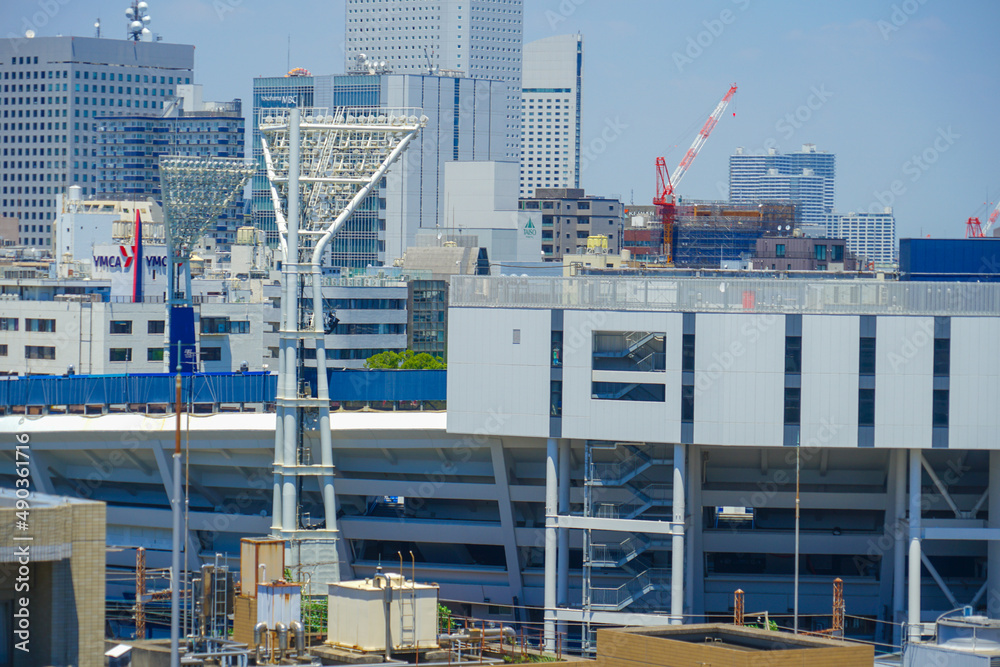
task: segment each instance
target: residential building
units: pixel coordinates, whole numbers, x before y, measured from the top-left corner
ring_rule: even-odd
[[[447,360],[447,318],[448,280],[413,280],[408,283],[408,321],[407,326],[408,348],[416,353],[428,353],[443,360]]]
[[[835,188],[836,162],[834,154],[817,151],[814,144],[804,144],[800,151],[784,154],[772,148],[764,154],[748,154],[740,147],[730,158],[729,186],[731,202],[754,203],[769,200],[793,201],[797,204],[798,224],[827,224],[829,214],[833,212]]]
[[[541,228],[542,256],[545,261],[562,262],[564,255],[587,252],[589,236],[607,236],[607,253],[616,254],[620,253],[623,230],[624,206],[620,200],[586,195],[584,190],[575,188],[537,188],[533,197],[523,198],[520,203],[522,211],[529,212],[529,218],[537,216],[531,224]]]
[[[19,218],[22,234],[28,244],[52,249],[51,227],[58,211],[57,195],[78,184],[84,196],[97,194],[100,182],[99,117],[115,114],[152,113],[163,108],[177,92],[177,86],[192,84],[195,47],[187,45],[77,37],[0,38],[0,80],[3,108],[0,133],[0,215]]]
[[[469,3],[462,0],[347,0],[345,16],[345,45],[346,71],[350,72],[360,54],[387,71],[399,74],[446,74],[480,80],[499,80],[506,84],[506,103],[498,131],[506,144],[499,158],[517,162],[520,158],[521,86],[523,30],[523,0],[479,0]],[[469,104],[475,98],[463,97],[462,104]]]
[[[177,86],[177,94],[160,113],[136,113],[121,115],[98,115],[97,123],[100,166],[98,190],[102,198],[122,198],[134,200],[162,199],[158,165],[160,155],[244,158],[244,123],[240,100],[222,103],[201,101],[201,85]],[[227,251],[235,239],[236,229],[243,223],[242,200],[240,199],[220,215],[205,234],[216,239],[221,249]]]
[[[522,104],[520,197],[524,198],[533,196],[536,188],[580,188],[581,109],[583,76],[583,37],[579,35],[560,35],[534,41],[524,45],[522,81]]]
[[[828,237],[846,239],[848,249],[867,266],[882,268],[889,268],[897,262],[897,239],[894,215],[891,208],[886,208],[882,213],[869,212],[841,214],[835,212],[830,215],[827,227]]]
[[[504,159],[505,147],[501,129],[506,100],[503,82],[459,77],[392,74],[349,74],[343,75],[255,79],[255,94],[255,124],[268,107],[300,105],[305,102],[320,108],[351,107],[367,110],[374,108],[408,108],[427,116],[428,122],[387,175],[379,188],[373,191],[331,243],[329,261],[332,266],[354,268],[390,264],[413,244],[419,229],[444,227],[453,207],[445,198],[445,165],[450,162],[492,163]],[[259,142],[254,145],[258,171],[254,179],[254,224],[268,231],[273,225],[273,212]],[[516,196],[516,181],[509,183],[511,200]],[[276,241],[276,229],[268,234]]]
[[[758,270],[787,271],[829,271],[833,272],[854,271],[858,268],[856,259],[847,247],[844,239],[817,238],[798,236],[773,237],[768,236],[757,239],[752,262],[753,269]]]

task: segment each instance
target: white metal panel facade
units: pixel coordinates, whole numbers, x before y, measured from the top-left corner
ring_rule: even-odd
[[[1000,318],[951,318],[950,370],[949,441],[951,446],[957,445],[969,449],[995,449],[1000,443],[1000,412],[997,408],[997,399],[1000,393]]]
[[[802,316],[802,399],[800,439],[803,446],[842,447],[853,447],[858,445],[859,334],[859,318],[855,316]]]
[[[879,447],[903,447],[907,448],[930,447],[932,438],[933,360],[934,317],[901,317],[879,317],[877,321],[875,399],[875,444]]]
[[[549,310],[452,309],[449,320],[448,396],[453,397],[449,405],[449,431],[472,434],[511,435],[546,437],[549,431],[549,403],[551,314]]]
[[[699,444],[780,446],[783,440],[785,317],[777,314],[727,314],[699,313],[696,319],[694,441]]]

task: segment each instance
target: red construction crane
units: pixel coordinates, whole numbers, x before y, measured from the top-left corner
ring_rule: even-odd
[[[712,113],[675,170],[672,180],[667,169],[665,157],[657,157],[656,162],[656,192],[653,201],[663,225],[665,255],[669,264],[673,261],[672,244],[672,233],[674,220],[676,215],[675,190],[705,143],[737,90],[737,86],[734,83]]]
[[[966,227],[966,238],[983,238],[990,232],[1000,215],[1000,204],[999,202],[991,214],[985,226],[982,225],[978,217],[971,217],[967,220]]]

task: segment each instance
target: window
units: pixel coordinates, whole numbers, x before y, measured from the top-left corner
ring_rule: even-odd
[[[110,334],[132,334],[132,321],[126,320],[112,320],[110,323]]]
[[[683,385],[681,395],[681,423],[693,423],[694,413],[695,386],[691,385]]]
[[[18,318],[14,318],[2,317],[0,320],[0,331],[18,331],[18,326],[19,322]]]
[[[55,347],[43,346],[25,346],[25,359],[38,359],[55,360]]]
[[[44,319],[26,318],[25,320],[26,324],[25,331],[36,332],[49,332],[51,333],[56,331],[56,321],[53,319]]]
[[[876,366],[875,352],[876,348],[876,339],[873,337],[862,337],[860,340],[860,348],[859,371],[859,375],[874,375]]]
[[[8,356],[8,346],[5,344],[0,344],[0,356],[4,357]]]
[[[827,247],[824,245],[814,245],[815,253],[815,259],[818,261],[826,261]]]
[[[616,382],[592,382],[592,399],[604,400],[634,401],[649,402],[665,402],[665,386],[661,384],[643,384]]]
[[[563,331],[553,331],[551,335],[551,366],[558,367],[562,365],[563,345]]]
[[[202,347],[200,353],[200,360],[203,362],[218,361],[222,361],[221,347]],[[314,355],[315,351],[313,351]]]
[[[592,370],[659,372],[665,370],[665,333],[658,332],[633,331],[629,332],[598,331],[593,334]]]
[[[786,336],[785,361],[785,374],[797,374],[801,373],[802,340],[800,336]]]
[[[836,245],[831,247],[832,253],[831,261],[836,262],[843,262],[844,258],[844,245]]]
[[[109,351],[109,362],[128,362],[132,360],[132,348],[111,348]]]
[[[682,371],[687,372],[693,372],[695,367],[695,334],[683,334],[682,345]]]
[[[562,381],[552,380],[550,383],[550,416],[555,417],[562,417]]]
[[[949,390],[933,390],[933,412],[932,425],[935,427],[947,427],[949,420]]]
[[[776,244],[775,249],[775,256],[779,258],[785,257],[785,244]]]
[[[147,322],[147,334],[163,334],[165,331],[165,321],[161,320],[151,320]]]
[[[154,362],[159,362],[163,361],[164,357],[164,352],[163,348],[147,348],[147,361]]]
[[[784,398],[784,423],[787,425],[796,425],[800,424],[801,390],[798,388],[786,388]]]
[[[934,343],[933,372],[935,377],[947,377],[950,372],[950,339],[945,339],[935,338]]]
[[[875,406],[875,389],[859,389],[859,397],[858,422],[859,426],[874,426]]]

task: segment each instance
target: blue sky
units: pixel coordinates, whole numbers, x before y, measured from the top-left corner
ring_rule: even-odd
[[[757,0],[525,0],[525,40],[578,31],[585,39],[583,138],[586,162],[581,184],[595,194],[614,194],[646,204],[653,198],[655,157],[665,155],[672,170],[715,105],[733,82],[740,90],[678,191],[686,198],[713,199],[726,197],[728,157],[738,145],[753,153],[772,145],[787,153],[808,142],[837,155],[837,208],[844,213],[893,205],[900,236],[960,237],[970,214],[985,219],[1000,197],[998,105],[1000,98],[1000,2],[989,0],[842,0],[836,2]],[[168,41],[196,45],[196,75],[208,99],[242,98],[248,105],[253,76],[285,73],[288,35],[292,34],[291,65],[324,74],[343,72],[344,0],[150,0],[152,27]],[[102,17],[105,36],[123,37],[125,0],[4,0],[0,9],[3,36],[33,27],[39,35],[92,35],[94,18]]]

